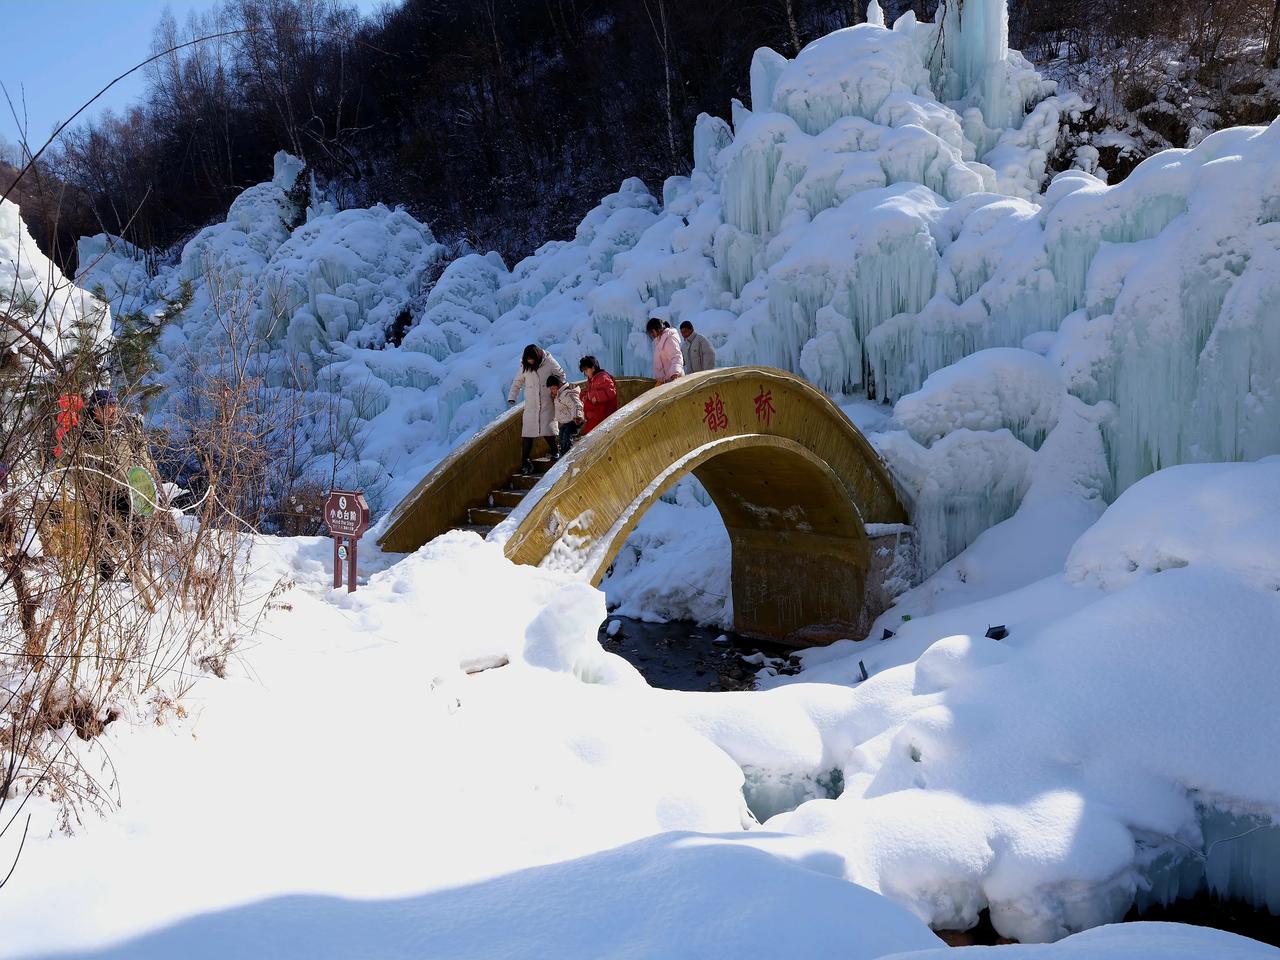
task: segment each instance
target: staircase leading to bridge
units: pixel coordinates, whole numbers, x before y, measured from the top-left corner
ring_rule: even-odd
[[[548,456],[532,460],[533,474],[525,475],[518,472],[511,474],[503,486],[490,491],[486,504],[478,507],[469,507],[452,529],[471,531],[485,537],[492,531],[493,527],[505,520],[542,478],[554,463]]]

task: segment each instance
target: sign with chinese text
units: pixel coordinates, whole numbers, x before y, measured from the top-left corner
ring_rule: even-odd
[[[344,560],[347,567],[348,593],[356,590],[357,570],[357,542],[369,526],[370,510],[361,492],[333,490],[326,499],[323,512],[325,522],[334,540],[334,588],[342,587],[342,567]]]

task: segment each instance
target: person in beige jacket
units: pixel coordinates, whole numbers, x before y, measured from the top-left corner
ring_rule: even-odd
[[[685,375],[712,369],[716,366],[716,358],[714,348],[706,337],[696,332],[691,322],[687,320],[678,325],[682,339],[681,348],[684,364]]]
[[[561,376],[551,375],[547,377],[546,386],[552,398],[555,423],[558,428],[559,447],[554,459],[564,456],[569,450],[584,421],[584,408],[579,387],[573,384],[565,384]]]

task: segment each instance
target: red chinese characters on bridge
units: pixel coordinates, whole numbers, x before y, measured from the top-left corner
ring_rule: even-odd
[[[761,386],[759,392],[754,399],[755,413],[758,423],[769,426],[776,411],[772,399],[772,391]]]
[[[728,417],[718,390],[714,395],[706,400],[704,406],[704,415],[703,419],[712,433],[718,432],[728,428]]]

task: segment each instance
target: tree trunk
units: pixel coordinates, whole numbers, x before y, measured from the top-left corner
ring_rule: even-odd
[[[677,156],[675,140],[675,122],[673,110],[673,94],[672,90],[673,76],[670,47],[670,37],[665,0],[657,0],[658,22],[654,21],[652,12],[646,1],[646,8],[657,42],[662,54],[664,71],[666,128],[669,157],[669,170],[676,170]]]
[[[1264,64],[1267,69],[1275,69],[1280,66],[1280,0],[1275,0],[1272,15]]]
[[[793,57],[799,54],[801,47],[797,22],[795,16],[793,4],[792,0],[784,0],[784,5],[790,36]]]

